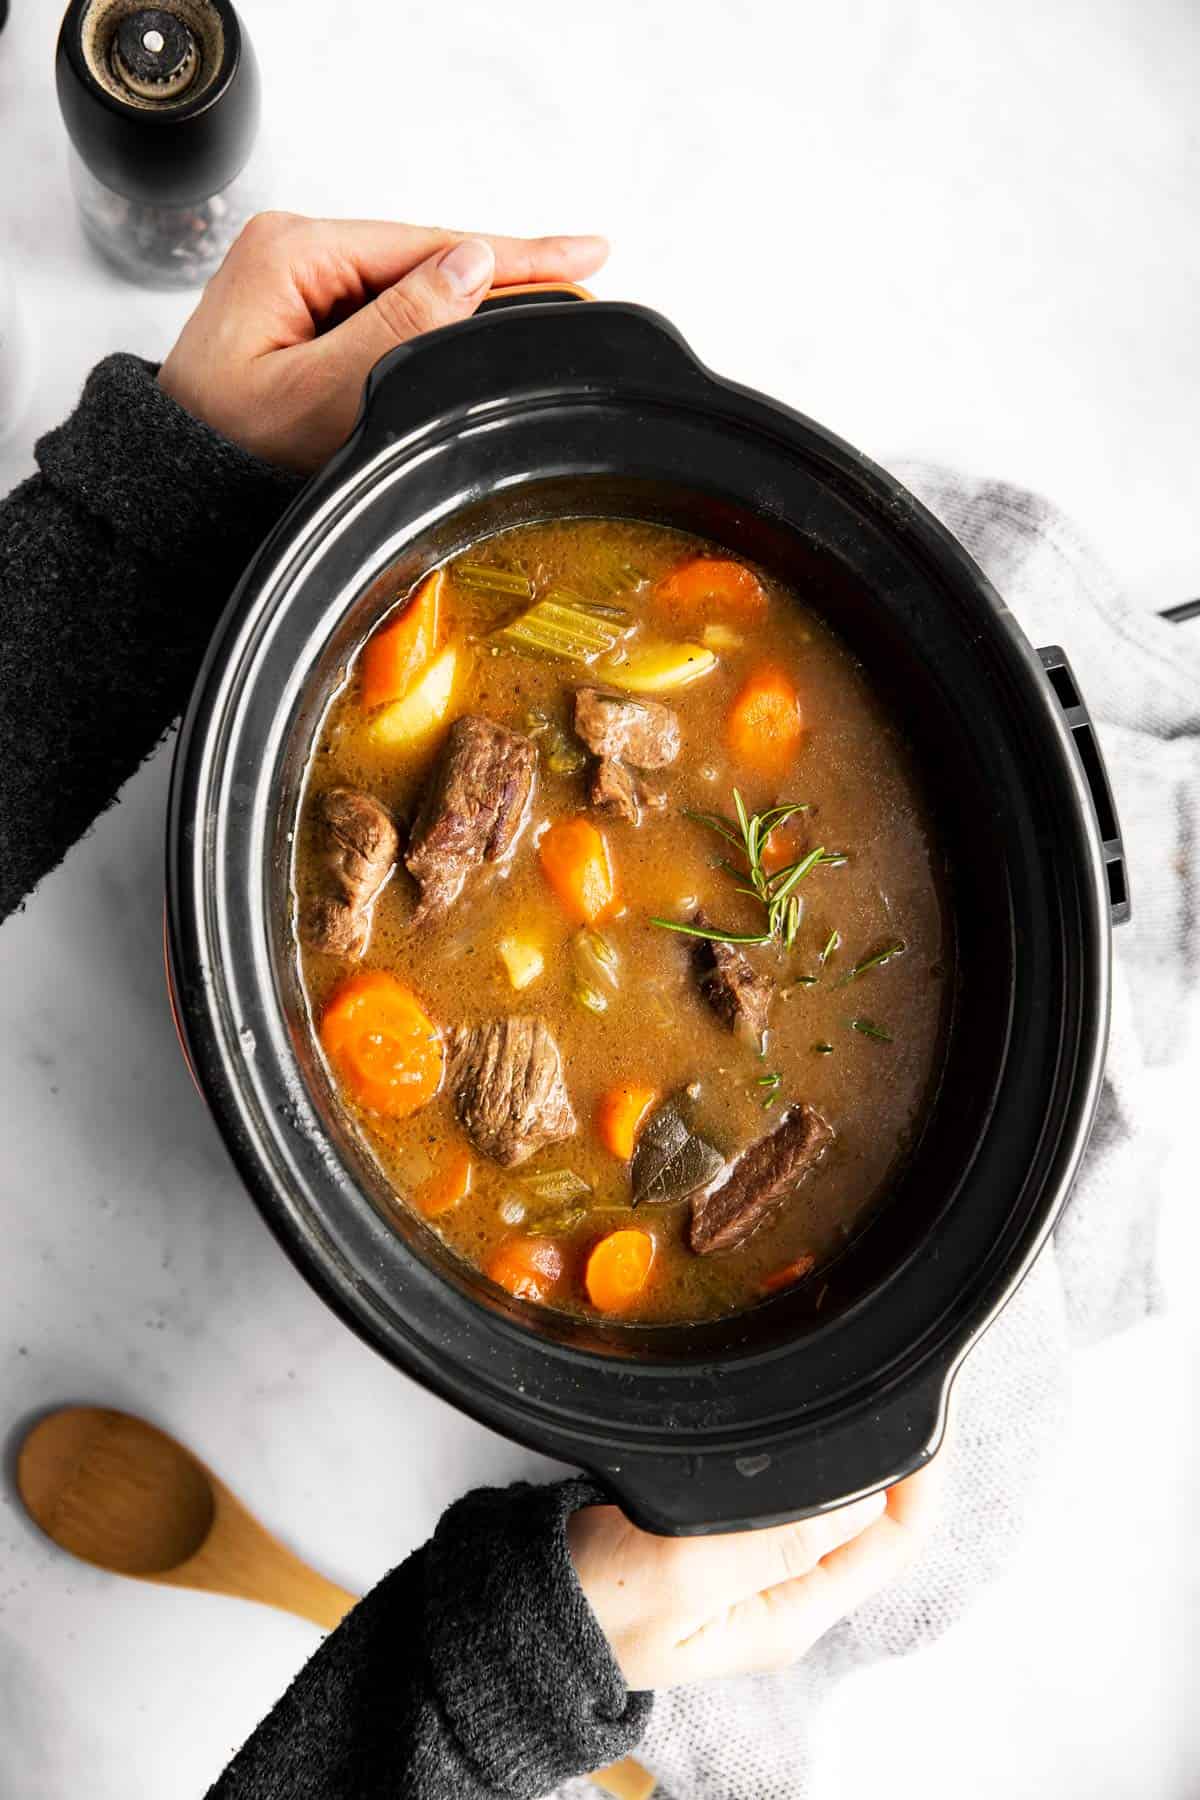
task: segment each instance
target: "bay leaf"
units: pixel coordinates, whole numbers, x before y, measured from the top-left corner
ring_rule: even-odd
[[[712,1181],[724,1166],[724,1158],[713,1145],[693,1131],[674,1102],[669,1100],[657,1109],[640,1134],[631,1169],[632,1199],[635,1206],[641,1203],[661,1204],[681,1200]]]

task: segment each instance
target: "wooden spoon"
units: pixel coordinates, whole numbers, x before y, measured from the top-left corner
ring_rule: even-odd
[[[355,1603],[355,1597],[304,1565],[261,1526],[222,1482],[183,1446],[144,1420],[114,1410],[82,1407],[62,1409],[41,1419],[24,1438],[17,1459],[17,1486],[28,1512],[51,1540],[78,1558],[115,1573],[153,1582],[252,1599],[301,1616],[330,1631]]]
[[[254,1600],[302,1617],[332,1631],[356,1602],[356,1596],[330,1582],[291,1553],[260,1524],[222,1482],[181,1444],[148,1422],[112,1409],[69,1407],[45,1416],[26,1434],[17,1457],[17,1484],[23,1503],[36,1524],[62,1549],[110,1572],[151,1582]],[[655,1780],[637,1763],[627,1758],[591,1777],[617,1800],[649,1800]]]

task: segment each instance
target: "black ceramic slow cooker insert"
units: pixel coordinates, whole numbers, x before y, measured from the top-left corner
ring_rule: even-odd
[[[726,1529],[799,1517],[886,1484],[922,1465],[940,1442],[950,1381],[973,1342],[1013,1292],[1059,1216],[1086,1143],[1101,1080],[1109,1008],[1110,923],[1128,910],[1119,834],[1093,733],[1064,656],[1031,648],[980,569],[909,492],[834,435],[788,408],[709,373],[665,320],[637,306],[543,298],[540,304],[505,303],[397,350],[373,371],[353,438],[302,494],[256,558],[218,629],[181,734],[173,779],[168,854],[169,960],[187,1055],[249,1191],[290,1255],[343,1319],[397,1366],[496,1430],[596,1474],[638,1523],[670,1533]],[[944,1076],[922,1135],[891,1192],[833,1266],[819,1313],[809,1284],[737,1316],[693,1327],[643,1327],[576,1320],[507,1298],[446,1250],[425,1223],[389,1202],[380,1173],[337,1107],[307,1027],[290,932],[290,857],[305,758],[325,698],[386,599],[484,534],[522,522],[579,514],[626,516],[681,527],[755,560],[803,592],[856,652],[914,742],[946,850],[958,936],[957,979]]]

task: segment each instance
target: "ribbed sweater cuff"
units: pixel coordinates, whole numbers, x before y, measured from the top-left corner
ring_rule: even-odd
[[[485,1784],[506,1796],[540,1795],[564,1779],[619,1759],[633,1749],[648,1721],[653,1696],[630,1694],[576,1577],[566,1543],[565,1522],[574,1509],[606,1499],[590,1481],[573,1480],[546,1487],[523,1485],[471,1493],[446,1512],[428,1549],[426,1572],[426,1629],[432,1680],[444,1714]]]
[[[186,412],[158,386],[156,365],[120,352],[104,359],[91,371],[74,414],[38,442],[35,455],[46,480],[144,555],[160,564],[177,565],[181,557],[200,556],[216,581],[227,585],[303,485],[299,475],[273,467],[235,445]]]

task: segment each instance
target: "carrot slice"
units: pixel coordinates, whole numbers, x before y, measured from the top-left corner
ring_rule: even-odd
[[[625,1083],[602,1094],[596,1110],[596,1130],[606,1148],[619,1158],[627,1161],[632,1158],[638,1133],[658,1097],[657,1089]]]
[[[570,915],[584,923],[592,924],[609,917],[615,906],[615,882],[606,839],[590,821],[580,814],[555,822],[540,839],[538,849],[541,866],[558,899]]]
[[[655,598],[679,622],[692,622],[715,613],[747,623],[757,622],[765,616],[768,604],[767,594],[753,572],[735,560],[700,557],[688,560],[671,571],[656,585]]]
[[[411,989],[384,971],[364,971],[349,977],[336,989],[324,1011],[320,1026],[320,1041],[344,1089],[356,1102],[371,1110],[397,1119],[415,1112],[435,1096],[442,1077],[444,1052],[442,1036]]]
[[[500,1245],[493,1253],[486,1266],[486,1273],[492,1281],[516,1297],[541,1303],[548,1299],[563,1273],[563,1261],[561,1249],[554,1239],[526,1236],[511,1239]]]
[[[769,874],[776,873],[798,860],[804,853],[810,834],[809,830],[800,819],[794,819],[773,831],[761,851],[760,860],[763,870]]]
[[[413,1204],[425,1217],[435,1217],[458,1205],[470,1191],[473,1174],[473,1162],[468,1152],[460,1149],[455,1151],[418,1187],[413,1196]]]
[[[737,760],[764,775],[781,774],[793,756],[801,738],[803,726],[796,690],[785,672],[775,664],[763,664],[751,672],[734,700],[726,722],[726,739],[731,753]]]
[[[784,1266],[763,1278],[761,1285],[763,1292],[773,1293],[789,1287],[803,1278],[815,1267],[816,1259],[814,1255],[807,1254]]]
[[[401,699],[406,695],[431,658],[438,645],[445,570],[437,570],[426,579],[403,610],[373,634],[362,652],[362,703],[367,710]]]
[[[585,1279],[589,1299],[598,1310],[611,1313],[627,1310],[637,1299],[645,1287],[655,1255],[654,1239],[646,1232],[635,1228],[624,1228],[611,1233],[596,1244],[588,1260]]]

